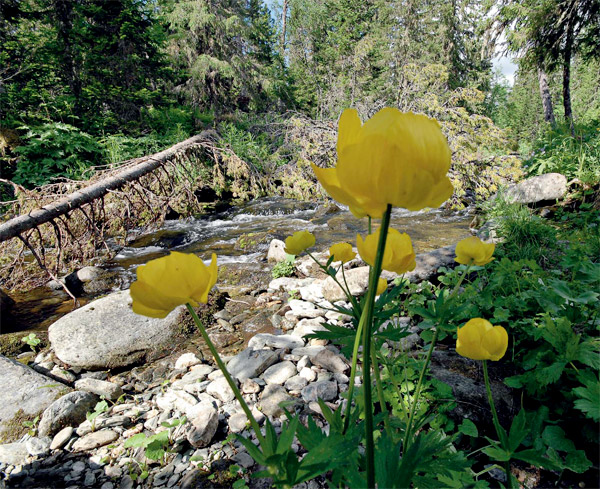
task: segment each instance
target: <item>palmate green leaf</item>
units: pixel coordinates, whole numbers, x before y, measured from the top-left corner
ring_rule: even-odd
[[[487,455],[494,461],[500,462],[504,462],[510,460],[511,454],[498,446],[491,446],[483,449],[482,451]]]
[[[579,344],[578,350],[574,359],[596,370],[600,370],[600,345],[597,340],[589,340]]]
[[[536,370],[536,377],[539,383],[539,386],[542,387],[553,383],[559,380],[567,362],[558,360],[550,365]]]
[[[600,421],[600,382],[594,373],[587,371],[581,371],[577,379],[585,385],[578,387],[572,390],[578,398],[574,403],[575,408],[585,413],[586,417],[590,418],[597,422]]]

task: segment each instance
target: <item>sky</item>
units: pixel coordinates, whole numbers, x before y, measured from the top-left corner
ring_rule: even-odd
[[[517,64],[513,63],[512,58],[504,56],[499,56],[492,59],[494,69],[499,68],[501,72],[507,80],[511,87],[514,83],[514,79],[517,68]]]

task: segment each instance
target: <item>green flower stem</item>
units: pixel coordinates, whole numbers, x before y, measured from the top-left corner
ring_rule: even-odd
[[[371,359],[375,376],[377,392],[378,400],[380,407],[382,413],[387,413],[386,404],[383,389],[381,378],[381,374],[379,368],[379,363],[377,357],[377,353],[374,348],[371,351]],[[384,423],[386,430],[390,431],[389,418],[390,417],[386,416],[384,418]]]
[[[186,304],[187,308],[195,322],[202,337],[206,343],[217,365],[223,374],[227,382],[234,393],[235,397],[240,404],[250,423],[262,447],[264,445],[265,439],[261,433],[259,424],[254,417],[237,386],[220,357],[215,347],[192,306],[188,303]]]
[[[508,443],[506,439],[505,433],[500,424],[492,395],[487,366],[487,360],[483,360],[483,366],[484,378],[488,400],[489,402],[493,418],[493,423],[502,446],[503,450],[509,451]],[[512,476],[510,468],[510,460],[505,462],[505,470],[510,489],[519,489],[514,483],[514,479]]]
[[[415,411],[418,404],[425,375],[430,363],[431,357],[439,335],[439,326],[443,318],[439,318],[436,324],[430,347],[427,354],[425,362],[421,370],[413,401],[411,405],[409,417],[407,423],[403,445],[403,450],[406,451],[409,445],[413,424]],[[453,298],[467,275],[470,267],[469,264],[465,269],[454,288],[446,300]]]
[[[370,271],[369,286],[366,303],[362,312],[361,319],[365,318],[362,338],[363,354],[363,373],[365,417],[365,435],[366,441],[365,446],[367,481],[367,488],[375,488],[374,444],[373,435],[374,426],[373,421],[372,391],[370,366],[371,354],[371,330],[373,318],[374,304],[378,279],[382,269],[382,264],[386,241],[390,220],[392,207],[388,204],[385,212],[382,217],[378,247],[374,265]]]

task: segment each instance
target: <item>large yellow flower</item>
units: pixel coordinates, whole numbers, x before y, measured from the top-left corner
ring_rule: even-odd
[[[293,235],[286,238],[284,251],[291,255],[298,255],[315,244],[315,236],[308,231],[296,231]]]
[[[200,303],[207,303],[208,294],[217,281],[217,255],[212,254],[211,264],[207,267],[197,255],[172,252],[168,255],[151,261],[137,268],[137,281],[131,284],[130,291],[133,302],[132,308],[135,313],[146,316],[157,318],[164,318],[177,306],[189,303],[195,307]]]
[[[490,262],[494,259],[492,256],[495,249],[495,244],[491,243],[487,244],[477,237],[472,236],[459,241],[455,249],[456,256],[455,261],[461,264],[467,265],[472,264],[479,266],[482,266]]]
[[[401,233],[395,229],[389,227],[382,263],[382,269],[402,274],[408,271],[412,271],[416,266],[416,256],[413,250],[411,239],[406,233]],[[357,247],[360,255],[365,262],[373,267],[379,240],[380,228],[374,233],[369,235],[363,240],[361,236],[357,234]]]
[[[462,327],[457,329],[457,333],[456,352],[460,355],[475,360],[500,360],[504,355],[508,346],[508,335],[506,330],[501,326],[494,326],[486,320],[481,318],[475,318],[470,320]]]
[[[333,245],[329,248],[329,252],[330,256],[334,257],[334,261],[341,261],[342,263],[346,263],[352,260],[356,257],[356,253],[353,251],[352,246],[348,243],[338,243]]]
[[[438,207],[452,195],[453,188],[446,174],[450,168],[451,152],[437,122],[423,115],[402,112],[393,108],[383,108],[363,125],[355,109],[345,109],[340,119],[337,146],[337,166],[330,169],[323,169],[313,166],[316,176],[329,195],[339,202],[348,205],[352,213],[357,217],[371,216],[377,218],[381,217],[388,204],[412,210],[418,210],[428,207]]]

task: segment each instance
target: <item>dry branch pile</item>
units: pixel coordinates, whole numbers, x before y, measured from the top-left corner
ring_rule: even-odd
[[[124,243],[132,229],[159,227],[169,210],[185,217],[202,211],[203,205],[196,196],[196,189],[206,185],[222,191],[227,190],[235,197],[243,198],[263,193],[257,171],[226,148],[221,148],[213,141],[211,132],[205,132],[154,155],[122,163],[116,167],[97,171],[89,181],[64,181],[29,191],[20,187],[15,188],[16,199],[8,204],[8,210],[3,217],[7,220],[0,225],[0,287],[11,290],[26,290],[41,284],[50,277],[55,278],[85,265],[109,258],[120,244]]]

